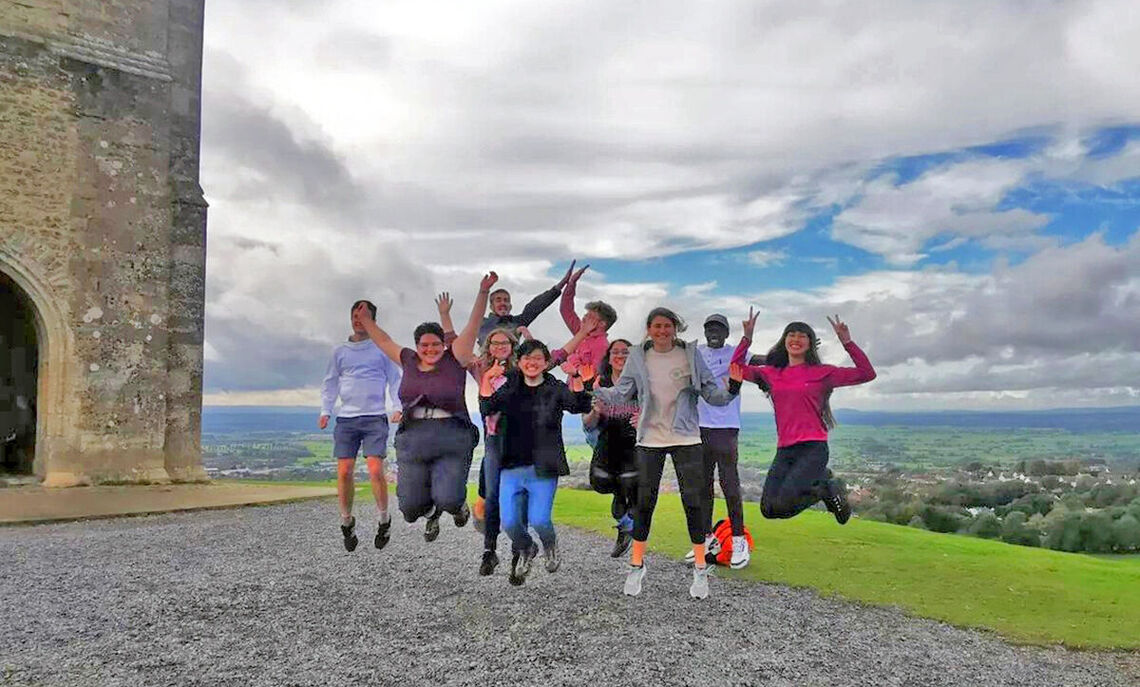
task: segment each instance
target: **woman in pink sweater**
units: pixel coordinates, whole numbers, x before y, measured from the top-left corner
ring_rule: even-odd
[[[788,324],[780,339],[769,351],[764,366],[744,365],[744,380],[756,382],[767,394],[773,403],[777,430],[777,452],[766,478],[761,500],[761,512],[765,518],[791,518],[821,500],[840,524],[846,523],[851,513],[843,483],[833,477],[828,468],[828,429],[835,425],[829,402],[833,388],[861,384],[872,380],[877,376],[867,356],[851,339],[848,327],[837,317],[828,319],[840,341],[855,363],[855,367],[840,367],[822,364],[818,354],[818,340],[812,328],[802,321]],[[744,324],[744,335],[734,352],[733,363],[743,364],[753,335],[757,315],[751,312]]]

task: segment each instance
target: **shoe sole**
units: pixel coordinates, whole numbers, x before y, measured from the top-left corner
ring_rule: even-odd
[[[748,566],[750,562],[750,559],[747,559],[742,562],[736,563],[730,563],[730,569],[742,569]]]

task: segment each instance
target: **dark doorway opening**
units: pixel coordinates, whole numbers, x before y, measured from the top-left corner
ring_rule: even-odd
[[[0,474],[29,475],[33,473],[36,438],[36,403],[38,360],[38,341],[35,310],[30,297],[12,280],[0,271]]]

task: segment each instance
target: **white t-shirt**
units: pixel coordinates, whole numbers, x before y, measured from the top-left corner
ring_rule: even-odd
[[[653,413],[639,421],[647,423],[643,439],[638,443],[642,446],[657,448],[701,444],[700,436],[687,436],[676,433],[673,429],[679,393],[691,385],[691,372],[685,348],[677,346],[667,353],[661,353],[651,348],[646,353],[646,359]]]
[[[714,406],[708,403],[702,398],[698,400],[699,425],[703,428],[740,428],[741,401],[739,394],[726,406]],[[735,347],[727,344],[715,350],[704,344],[699,345],[697,349],[711,372],[720,382],[723,388],[727,389],[730,363],[734,352]],[[749,356],[746,351],[745,361]]]

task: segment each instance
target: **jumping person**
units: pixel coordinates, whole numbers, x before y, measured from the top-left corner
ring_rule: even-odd
[[[379,523],[373,544],[380,550],[389,542],[390,519],[388,508],[388,491],[383,462],[386,458],[389,429],[386,405],[389,398],[395,408],[390,416],[393,424],[401,421],[398,392],[402,374],[400,369],[372,344],[356,311],[359,306],[365,308],[373,320],[378,308],[368,300],[357,300],[350,309],[352,333],[346,342],[335,347],[327,367],[321,390],[322,407],[318,422],[319,429],[325,430],[340,398],[342,404],[336,414],[333,455],[337,459],[338,473],[337,486],[343,542],[346,550],[354,551],[358,543],[353,513],[354,473],[357,455],[362,449],[366,458],[372,491],[379,513]]]
[[[705,521],[706,495],[697,406],[697,399],[702,398],[715,405],[727,405],[736,394],[721,386],[697,353],[695,342],[687,344],[676,337],[685,327],[679,316],[667,308],[652,309],[647,318],[647,334],[645,343],[633,349],[621,376],[613,388],[595,389],[594,396],[611,405],[627,405],[636,395],[641,411],[637,429],[637,454],[639,477],[637,505],[635,511],[631,560],[624,587],[625,595],[638,595],[646,573],[644,555],[667,454],[672,456],[694,554],[694,569],[690,595],[701,600],[709,595],[708,573],[704,548],[707,527]]]
[[[636,452],[637,436],[633,422],[639,411],[635,403],[619,406],[611,406],[595,398],[592,410],[582,418],[585,430],[596,432],[597,440],[594,446],[589,478],[591,487],[599,493],[613,495],[611,509],[617,533],[611,557],[617,558],[627,553],[632,542],[633,516],[638,490],[637,456]],[[630,352],[631,342],[624,339],[614,339],[602,359],[596,385],[600,388],[610,388],[621,375]]]
[[[502,447],[502,434],[499,430],[499,414],[486,415],[481,413],[484,430],[484,452],[480,467],[477,500],[473,509],[477,527],[481,526],[484,539],[484,549],[478,571],[481,576],[491,575],[498,564],[497,543],[501,527],[499,490]],[[506,375],[517,367],[516,349],[519,343],[514,332],[506,328],[497,328],[489,332],[483,344],[481,353],[466,367],[477,383],[481,383],[483,374],[497,363],[503,369],[503,373],[492,379],[492,388],[497,391],[506,381]],[[563,361],[588,337],[601,327],[596,318],[588,316],[577,334],[562,348],[551,353],[552,365]],[[437,297],[436,302],[445,334],[445,343],[450,346],[455,339],[450,313],[452,303],[449,293],[443,292]],[[518,517],[525,530],[527,523],[526,512],[524,507]],[[524,326],[518,330],[526,331]]]
[[[841,343],[855,363],[855,367],[840,367],[822,364],[818,354],[818,340],[812,328],[804,322],[793,322],[787,325],[779,340],[768,352],[765,366],[744,366],[742,379],[756,382],[768,395],[773,405],[777,430],[777,452],[766,477],[761,500],[761,513],[766,518],[791,518],[821,500],[840,524],[846,524],[851,514],[844,485],[828,469],[828,430],[835,425],[829,402],[833,388],[865,383],[875,379],[876,373],[864,352],[852,341],[848,326],[837,317],[828,319]],[[744,322],[744,335],[734,353],[733,364],[745,360],[757,317],[750,309],[749,319]]]
[[[554,378],[547,370],[551,364],[551,353],[541,341],[529,340],[518,347],[518,369],[507,374],[507,381],[497,390],[493,390],[493,379],[504,374],[504,367],[497,361],[483,375],[480,388],[480,409],[484,416],[501,414],[506,427],[503,432],[499,497],[502,526],[512,540],[513,555],[509,580],[512,585],[522,585],[539,550],[519,516],[518,500],[527,499],[527,523],[537,531],[542,544],[546,570],[552,573],[558,569],[560,562],[551,514],[558,478],[569,474],[561,430],[563,412],[584,413],[590,409],[591,397],[585,390],[572,392],[566,384]],[[584,365],[580,370],[580,377],[587,382],[592,380],[593,370]]]
[[[591,313],[605,325],[597,329],[579,345],[577,349],[569,358],[566,364],[568,371],[572,370],[583,364],[599,369],[602,357],[607,353],[609,345],[607,331],[616,323],[617,313],[613,307],[602,301],[591,301],[585,305],[587,316]],[[562,291],[560,306],[560,313],[571,334],[576,334],[582,326],[582,321],[575,311],[574,303],[577,283],[589,266],[588,265],[575,272],[571,273]]]
[[[445,346],[443,326],[434,322],[424,322],[414,330],[415,350],[402,347],[381,329],[363,306],[355,310],[370,338],[390,359],[403,367],[403,378],[399,391],[405,417],[394,439],[398,456],[397,491],[400,509],[408,523],[427,515],[424,537],[429,543],[439,536],[439,519],[443,512],[452,513],[456,527],[464,527],[470,515],[466,500],[466,481],[474,448],[478,441],[478,431],[471,421],[465,401],[466,367],[471,361],[478,327],[491,288],[498,277],[492,272],[483,277],[467,323],[450,347]]]
[[[705,473],[705,480],[708,508],[705,521],[709,535],[705,542],[707,554],[719,554],[720,542],[712,533],[714,494],[714,473],[718,473],[732,531],[732,550],[730,566],[736,569],[746,567],[750,559],[749,545],[745,537],[740,479],[738,471],[738,442],[741,418],[741,404],[739,395],[727,406],[713,406],[702,399],[698,401],[699,420]],[[713,375],[727,387],[729,379],[729,367],[735,352],[725,344],[730,332],[727,318],[720,314],[712,314],[704,321],[705,344],[698,346],[698,350]]]
[[[514,316],[511,312],[512,308],[511,295],[506,289],[500,288],[489,295],[490,313],[483,318],[478,330],[478,342],[484,341],[491,330],[498,328],[506,328],[514,332],[519,327],[529,326],[538,316],[557,300],[563,288],[572,276],[574,263],[570,267],[560,281],[553,287],[539,294],[529,301],[520,314]]]

